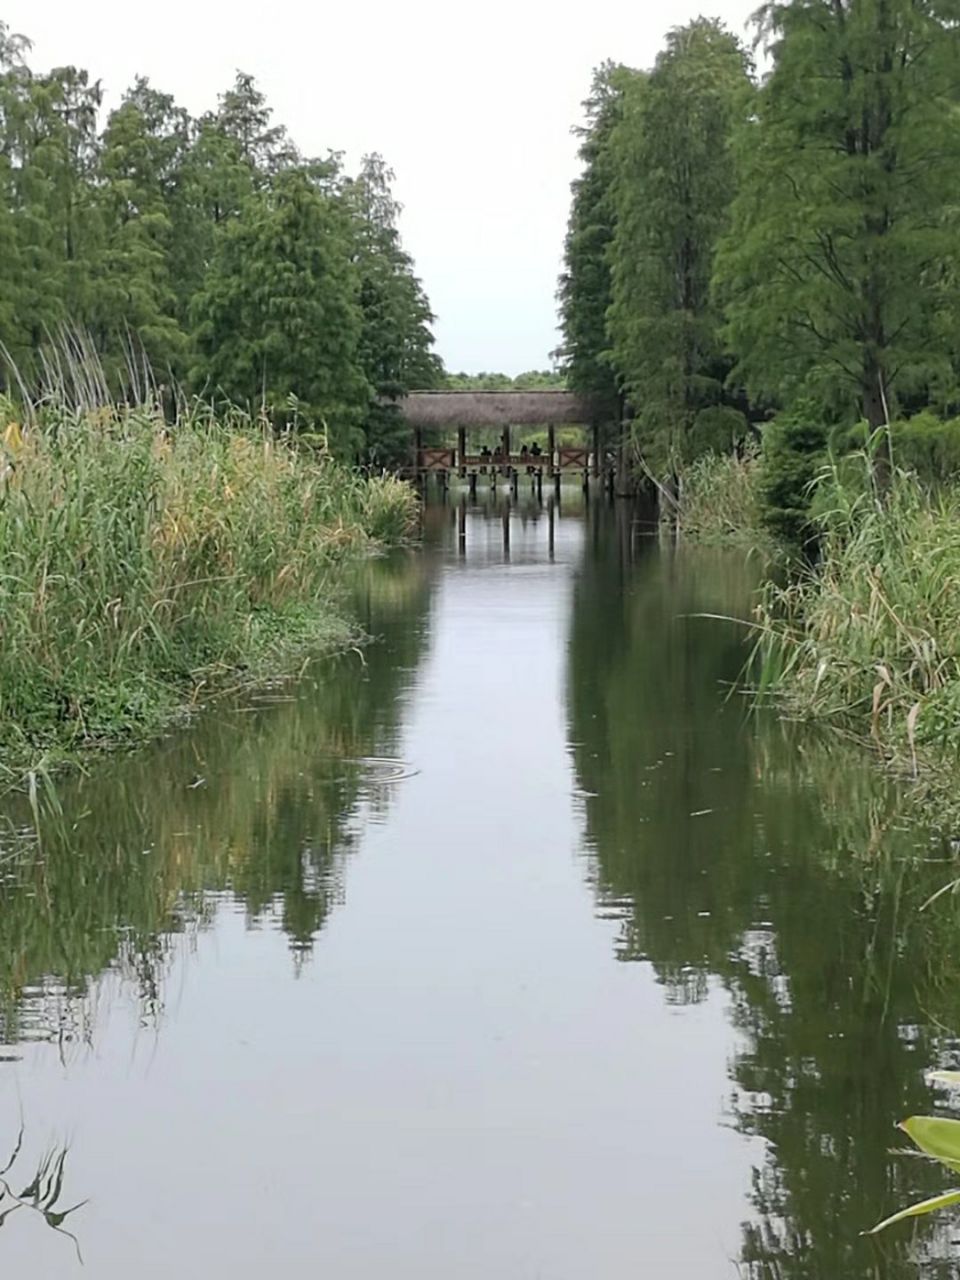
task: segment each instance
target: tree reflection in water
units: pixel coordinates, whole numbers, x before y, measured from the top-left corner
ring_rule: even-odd
[[[39,1038],[74,1044],[89,1034],[88,994],[95,977],[112,972],[137,990],[145,1019],[156,1019],[163,1002],[163,978],[173,949],[222,910],[242,910],[252,927],[276,927],[287,935],[296,964],[302,964],[343,890],[342,869],[362,825],[381,814],[404,773],[383,762],[395,752],[404,690],[422,656],[427,630],[428,576],[424,562],[411,554],[363,565],[355,583],[354,606],[361,622],[380,642],[318,666],[298,683],[295,699],[280,688],[213,707],[193,728],[132,757],[101,762],[90,777],[39,790],[39,825],[27,804],[12,807],[0,850],[0,1043]]]
[[[718,983],[729,992],[742,1046],[732,1058],[730,1115],[735,1126],[766,1141],[766,1158],[754,1172],[751,1196],[755,1214],[744,1226],[740,1273],[757,1280],[960,1275],[950,1224],[903,1229],[877,1244],[857,1234],[893,1208],[944,1188],[939,1168],[891,1154],[896,1120],[930,1106],[924,1068],[956,1065],[960,1052],[955,897],[920,915],[918,909],[933,888],[949,877],[944,846],[923,834],[909,803],[858,751],[766,716],[749,717],[739,697],[724,698],[745,662],[743,630],[704,614],[747,616],[758,570],[740,555],[648,546],[629,555],[631,541],[598,524],[576,587],[568,676],[569,723],[600,910],[620,920],[619,957],[650,962],[670,1002],[702,1002]]]

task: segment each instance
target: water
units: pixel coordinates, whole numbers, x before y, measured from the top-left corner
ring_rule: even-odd
[[[906,822],[901,800],[857,753],[746,712],[728,687],[743,662],[742,630],[706,614],[745,614],[759,569],[738,555],[664,550],[632,532],[628,512],[594,505],[557,514],[525,506],[501,509],[431,509],[424,550],[367,566],[356,584],[357,606],[381,642],[266,693],[222,703],[190,731],[60,788],[59,807],[43,800],[38,848],[30,806],[12,809],[0,834],[0,1168],[26,1208],[0,1197],[0,1260],[14,1277],[334,1277],[338,1280],[573,1280],[655,1275],[687,1280],[960,1275],[950,1219],[867,1242],[857,1232],[907,1199],[948,1185],[938,1169],[888,1154],[896,1118],[930,1105],[923,1069],[960,1062],[955,899],[917,914],[924,895],[954,874],[941,847]],[[901,855],[918,852],[931,861],[906,872]]]

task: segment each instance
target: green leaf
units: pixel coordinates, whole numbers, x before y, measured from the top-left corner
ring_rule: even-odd
[[[928,1116],[915,1116],[903,1121],[898,1127],[902,1129],[920,1149],[956,1172],[960,1172],[960,1121]]]
[[[911,1217],[920,1216],[960,1203],[960,1189],[953,1189],[910,1206],[895,1213],[861,1234],[866,1235],[873,1235],[883,1230],[893,1224]]]

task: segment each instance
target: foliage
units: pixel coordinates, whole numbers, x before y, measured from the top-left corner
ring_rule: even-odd
[[[387,465],[396,460],[396,418],[376,400],[435,383],[441,366],[432,349],[430,306],[399,239],[389,170],[377,156],[367,158],[355,180],[344,175],[339,156],[304,157],[274,115],[252,76],[240,71],[213,110],[196,119],[145,79],[138,77],[100,131],[101,86],[72,66],[39,75],[28,66],[29,42],[0,25],[0,340],[8,355],[0,371],[0,391],[17,375],[28,398],[37,394],[66,336],[97,359],[114,398],[138,398],[146,384],[169,388],[192,374],[198,385],[275,417],[327,432],[341,455]]]
[[[184,409],[171,428],[153,407],[77,412],[49,404],[36,412],[30,428],[4,431],[6,465],[0,468],[0,543],[4,549],[4,574],[0,582],[0,730],[4,770],[11,778],[21,766],[106,740],[142,737],[156,730],[182,704],[233,671],[282,668],[300,648],[342,635],[335,602],[335,569],[346,554],[373,546],[372,532],[394,538],[409,528],[416,504],[409,488],[391,479],[368,484],[291,437],[277,439],[266,425],[236,413],[219,421],[200,404]]]
[[[858,476],[850,474],[858,460],[830,470],[823,484],[818,518],[819,560],[784,587],[768,588],[760,618],[762,630],[757,654],[761,684],[778,694],[794,712],[831,721],[874,742],[886,757],[915,769],[920,758],[950,760],[960,709],[960,665],[955,644],[960,622],[960,494],[954,486],[928,493],[909,474],[895,473],[886,504],[881,508],[865,478],[866,461],[861,455]]]
[[[763,430],[759,490],[763,523],[772,534],[789,548],[794,550],[810,546],[815,536],[812,515],[817,483],[826,460],[827,431],[815,415],[801,406],[792,411],[779,414]]]
[[[563,341],[557,353],[570,388],[596,395],[614,405],[618,399],[618,383],[608,357],[607,312],[612,297],[609,249],[613,239],[616,213],[612,189],[616,172],[611,146],[612,137],[623,112],[626,93],[637,73],[608,61],[595,71],[590,94],[583,105],[587,122],[573,131],[580,137],[579,157],[584,169],[572,186],[572,203],[564,251],[564,268],[558,288]]]
[[[191,379],[199,391],[255,412],[261,404],[273,418],[282,420],[292,393],[309,418],[322,423],[333,451],[348,459],[358,451],[357,433],[370,393],[359,359],[362,318],[357,297],[357,281],[350,258],[349,225],[337,203],[314,186],[300,169],[283,172],[268,190],[247,200],[219,239],[217,251],[193,306],[198,357]]]
[[[612,282],[607,321],[613,367],[636,409],[632,432],[648,466],[662,477],[678,471],[696,449],[691,432],[697,412],[720,401],[728,369],[718,337],[719,318],[710,294],[715,243],[724,229],[735,182],[730,136],[751,103],[749,64],[740,43],[715,20],[699,19],[671,32],[651,74],[628,81],[619,120],[612,135],[616,227],[608,251]]]
[[[549,370],[529,370],[512,377],[506,374],[482,372],[475,374],[468,374],[463,372],[446,374],[443,380],[443,388],[451,390],[503,391],[516,390],[561,390],[567,387],[566,377],[562,372]]]
[[[729,230],[718,256],[716,285],[727,314],[727,338],[737,358],[736,372],[754,396],[789,405],[799,395],[811,395],[876,429],[892,415],[898,394],[926,394],[954,379],[958,234],[952,177],[960,157],[956,93],[958,54],[956,25],[960,10],[954,0],[784,0],[761,9],[759,33],[768,43],[774,65],[738,138],[738,181]]]
[[[678,499],[679,508],[674,522],[677,537],[706,544],[717,543],[749,549],[770,549],[770,536],[763,523],[759,487],[759,465],[755,449],[743,455],[733,452],[723,454],[705,453],[684,470]]]
[[[346,196],[354,218],[353,258],[356,264],[361,322],[358,357],[366,379],[377,397],[367,410],[364,460],[375,466],[391,466],[405,459],[409,451],[409,435],[395,404],[382,402],[396,399],[409,390],[435,388],[442,375],[442,365],[431,349],[433,316],[421,283],[414,274],[412,261],[402,248],[396,222],[400,211],[391,189],[394,176],[378,154],[365,156],[358,178],[347,185]]]
[[[954,1173],[960,1172],[960,1120],[930,1116],[913,1116],[901,1122],[898,1127],[909,1136],[922,1153],[944,1165]],[[866,1234],[875,1234],[900,1221],[934,1212],[960,1203],[960,1190],[954,1189],[931,1197],[896,1212],[878,1223]],[[930,1074],[930,1080],[955,1087],[960,1084],[960,1073],[953,1071],[935,1071]]]

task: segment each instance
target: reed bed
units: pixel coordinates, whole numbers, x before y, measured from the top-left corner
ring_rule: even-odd
[[[763,527],[758,484],[758,460],[754,451],[746,454],[707,454],[690,464],[682,474],[675,520],[676,533],[681,539],[706,544],[772,551],[772,540]]]
[[[68,757],[94,744],[142,739],[204,693],[241,677],[279,672],[308,647],[343,641],[349,632],[338,605],[338,573],[347,559],[410,534],[417,502],[409,487],[389,477],[364,479],[319,452],[238,413],[220,421],[201,403],[183,407],[171,425],[155,406],[67,408],[56,402],[19,414],[11,402],[1,402],[0,421],[0,770],[9,776]]]
[[[858,737],[873,740],[887,758],[917,771],[927,753],[956,758],[960,729],[960,488],[925,489],[911,474],[898,474],[881,505],[865,485],[850,484],[835,471],[821,483],[820,548],[817,563],[798,572],[786,587],[768,585],[758,612],[757,674],[760,690],[780,698],[792,713],[836,723]]]

